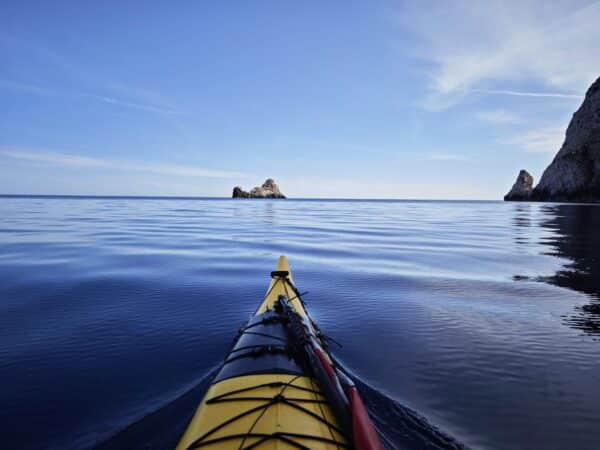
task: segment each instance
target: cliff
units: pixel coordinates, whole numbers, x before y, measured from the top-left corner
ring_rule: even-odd
[[[600,77],[589,88],[582,104],[572,117],[567,129],[564,143],[552,162],[545,170],[538,184],[526,199],[537,201],[566,201],[595,202],[600,201]],[[513,200],[508,193],[506,200]]]
[[[590,87],[580,108],[574,115],[567,129],[565,141],[560,150],[552,162],[544,172],[540,181],[532,193],[531,198],[535,200],[580,201],[600,201],[600,77]]]

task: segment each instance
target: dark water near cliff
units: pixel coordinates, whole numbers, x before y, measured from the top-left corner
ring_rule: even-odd
[[[87,448],[103,442],[111,448],[170,447],[194,409],[206,380],[225,354],[238,327],[245,322],[262,296],[278,254],[288,254],[299,288],[311,291],[306,299],[312,315],[325,331],[344,345],[335,353],[355,375],[374,389],[367,392],[367,401],[387,429],[391,445],[406,445],[410,426],[419,428],[423,440],[413,440],[414,447],[447,445],[433,429],[402,408],[412,408],[458,441],[475,448],[598,448],[600,433],[600,207],[552,204],[506,204],[498,202],[252,201],[174,199],[53,198],[0,198],[0,432],[2,449]]]

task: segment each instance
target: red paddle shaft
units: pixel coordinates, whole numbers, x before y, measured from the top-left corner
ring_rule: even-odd
[[[333,368],[321,348],[317,347],[314,350],[326,371],[334,381],[335,385],[341,389],[341,377],[346,387],[346,395],[351,413],[352,426],[354,446],[356,450],[384,450],[374,425],[370,418],[362,399],[355,385],[349,378]],[[338,372],[341,376],[337,376]]]
[[[353,442],[355,450],[384,450],[382,443],[363,403],[359,393],[352,380],[341,372],[335,369],[316,338],[316,334],[309,321],[304,319],[290,308],[285,297],[281,296],[278,300],[282,312],[286,314],[290,320],[289,327],[290,332],[302,341],[309,362],[326,392],[330,394],[333,410],[340,414],[340,419],[352,429]]]

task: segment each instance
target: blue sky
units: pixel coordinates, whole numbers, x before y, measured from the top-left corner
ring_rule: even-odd
[[[297,197],[451,198],[499,199],[507,191],[521,168],[527,168],[537,180],[560,146],[568,120],[580,104],[586,89],[600,74],[600,3],[576,1],[458,2],[267,2],[171,2],[13,1],[0,4],[0,193],[228,196],[234,184],[249,188],[273,176],[287,195]]]

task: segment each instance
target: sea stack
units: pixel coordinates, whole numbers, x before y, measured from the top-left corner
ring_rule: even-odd
[[[552,162],[545,170],[538,184],[531,193],[529,200],[542,201],[600,202],[600,77],[591,86],[586,93],[583,103],[573,116],[568,126],[564,143]],[[517,198],[510,198],[511,191],[504,200],[520,200]]]
[[[529,200],[533,189],[533,177],[525,170],[521,170],[510,192],[505,195],[504,198],[505,201],[524,201]]]
[[[277,184],[273,179],[269,178],[259,187],[254,187],[250,192],[244,191],[241,187],[237,186],[233,188],[232,198],[275,198],[284,199],[286,198],[280,190]]]

